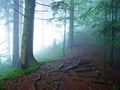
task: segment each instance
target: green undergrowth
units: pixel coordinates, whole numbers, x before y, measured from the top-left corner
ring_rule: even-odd
[[[0,90],[5,90],[3,89],[4,87],[4,83],[6,80],[10,80],[15,82],[17,79],[23,76],[31,73],[32,72],[36,71],[37,69],[37,67],[30,67],[30,68],[22,70],[23,69],[15,68],[10,70],[5,73],[1,76],[0,77]]]

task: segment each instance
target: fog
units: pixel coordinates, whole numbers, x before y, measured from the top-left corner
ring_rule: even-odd
[[[36,4],[36,8],[35,8],[36,10],[35,15],[34,30],[34,52],[38,52],[39,51],[47,46],[49,46],[53,44],[53,43],[55,39],[57,44],[58,43],[62,41],[63,39],[63,32],[64,30],[63,23],[57,22],[50,22],[50,19],[53,18],[53,12],[50,7],[42,5]],[[37,3],[41,3],[47,5],[49,5],[51,2],[51,0],[47,0],[41,1],[38,0]],[[59,25],[62,24],[61,27],[56,26]]]
[[[37,4],[35,9],[36,9],[34,21],[34,41],[33,46],[34,50],[33,50],[35,54],[40,52],[41,50],[41,49],[49,47],[47,46],[52,46],[52,45],[55,39],[57,44],[61,42],[62,42],[63,38],[63,26],[59,27],[57,26],[58,22],[53,22],[53,23],[48,20],[52,18],[53,18],[53,13],[50,7],[48,7]],[[3,18],[0,23],[0,45],[1,43],[0,48],[0,54],[1,56],[8,55],[10,54],[10,58],[12,59],[13,41],[13,35],[12,35],[13,33],[12,28],[13,30],[13,26],[12,22],[9,26],[9,32],[8,29],[8,28],[6,24],[6,20],[7,19]],[[19,23],[21,27],[19,28],[22,29],[20,32],[21,33],[23,29],[23,24],[24,18],[20,13],[20,17],[22,17],[22,19]],[[42,1],[42,5],[43,4],[48,4],[52,1],[50,0],[48,2],[44,1]],[[6,57],[2,57],[1,59],[2,61],[6,61],[8,58]],[[20,33],[20,49],[21,47],[21,41],[22,37]],[[8,33],[10,34],[10,37],[8,37]],[[24,14],[23,9],[21,12]],[[41,3],[39,0],[38,1],[38,3]],[[38,9],[38,13],[37,11]],[[10,51],[9,49],[10,47]]]
[[[94,49],[93,49],[95,45],[98,46],[104,50],[102,51],[107,50],[104,52],[108,54],[105,54],[107,58],[108,59],[112,57],[108,57],[113,55],[112,60],[114,56],[115,55],[119,56],[119,41],[120,43],[119,36],[119,19],[119,15],[120,13],[116,12],[116,16],[114,12],[110,12],[110,10],[105,12],[106,8],[106,7],[102,6],[102,3],[106,4],[104,0],[75,0],[75,3],[70,3],[73,5],[69,5],[70,4],[69,0],[63,0],[67,3],[62,2],[64,1],[58,0],[36,0],[35,11],[34,23],[33,52],[35,57],[39,62],[42,57],[42,60],[47,59],[53,55],[57,57],[64,56],[69,53],[70,49],[72,49],[70,45],[68,44],[72,43],[75,49],[78,45],[79,46],[81,51],[78,51],[81,53],[87,51],[88,49],[92,50],[89,52],[96,50]],[[5,5],[11,3],[12,6],[13,2],[14,1],[9,1],[2,6],[2,3],[0,2],[1,5],[0,10],[0,21],[0,61],[3,63],[9,63],[10,61],[10,65],[12,61],[13,49],[13,30],[15,25],[13,25],[14,15],[14,9],[7,6],[7,10]],[[19,19],[21,19],[17,22],[19,25],[19,54],[21,54],[21,49],[22,35],[24,24],[24,18],[25,2],[21,0],[19,1],[21,1],[17,7],[19,7],[19,11],[16,11],[17,14],[19,14]],[[62,1],[57,4],[60,5],[65,4],[69,4],[68,5],[68,6],[64,8],[62,7],[61,9],[57,8],[59,10],[55,11],[54,11],[52,6],[52,2],[56,3],[57,1]],[[115,33],[114,31],[111,26],[114,23],[116,29]],[[72,35],[73,33],[73,37],[70,33],[71,30],[73,30]],[[118,52],[112,52],[116,50],[117,51],[118,49]],[[55,45],[57,48],[52,47]],[[111,9],[108,6],[107,9]],[[118,10],[119,12],[119,9],[115,9],[113,10]],[[115,18],[116,22],[113,22]],[[73,8],[73,10],[68,8]],[[73,42],[69,42],[73,40]],[[118,62],[117,60],[116,58],[116,62]],[[114,32],[113,34],[110,33]]]
[[[0,0],[0,90],[29,90],[27,89],[42,90],[44,89],[49,90],[57,90],[61,89],[68,90],[79,90],[83,89],[88,90],[96,90],[97,87],[101,90],[119,90],[120,80],[120,0]]]

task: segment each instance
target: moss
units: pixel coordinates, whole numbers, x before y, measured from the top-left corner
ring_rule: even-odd
[[[35,67],[30,67],[27,69],[21,70],[23,69],[16,68],[12,69],[7,72],[2,76],[0,76],[0,90],[4,90],[4,82],[7,80],[16,81],[16,80],[24,75],[28,74],[37,70],[37,67],[33,66]]]
[[[35,66],[31,67],[22,71],[24,71],[24,74],[28,74],[37,70],[37,68],[38,67]]]
[[[24,73],[25,72],[21,69],[15,68],[11,70],[10,70],[3,75],[2,78],[2,79],[7,80],[14,80],[23,75]]]

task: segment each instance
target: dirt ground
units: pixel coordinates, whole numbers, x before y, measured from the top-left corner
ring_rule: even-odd
[[[83,39],[79,40],[74,49],[72,49],[70,53],[56,61],[51,61],[40,66],[38,70],[30,74],[18,79],[16,82],[6,81],[5,85],[6,89],[4,90],[120,90],[116,88],[116,86],[120,86],[120,69],[116,68],[109,68],[108,65],[105,69],[104,65],[105,55],[105,51],[103,47],[96,44],[96,42],[93,38],[89,37],[85,37],[87,38],[84,37],[89,35],[84,34],[86,35],[83,35]]]
[[[119,90],[117,89],[113,89],[116,85],[119,86],[120,84],[120,71],[116,69],[106,68],[105,68],[103,63],[104,55],[103,49],[99,47],[95,46],[94,45],[94,49],[90,47],[90,44],[88,47],[84,47],[84,44],[82,48],[80,47],[82,46],[76,46],[69,54],[62,58],[56,61],[52,61],[40,66],[38,70],[28,75],[26,75],[22,78],[20,78],[15,82],[8,81],[5,83],[6,87],[6,89],[4,90]]]

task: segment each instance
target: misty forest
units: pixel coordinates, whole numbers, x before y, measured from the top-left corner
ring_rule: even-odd
[[[0,0],[0,90],[120,90],[120,28],[120,0]]]

